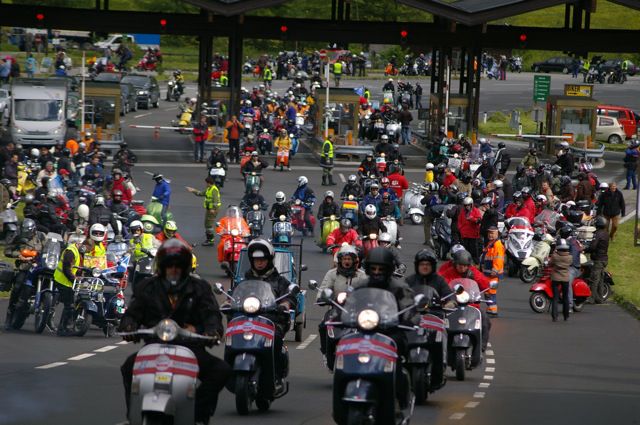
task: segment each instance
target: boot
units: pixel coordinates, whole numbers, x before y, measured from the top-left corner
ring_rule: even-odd
[[[67,308],[65,307],[62,312],[59,326],[57,332],[57,336],[69,336],[73,335],[73,330],[68,328],[68,327],[73,315],[73,308]]]
[[[322,179],[322,184],[320,185],[325,186],[327,185],[327,176],[323,174]]]
[[[333,181],[333,177],[331,174],[329,175],[328,176],[329,183],[328,184],[332,186],[334,186],[337,184]]]

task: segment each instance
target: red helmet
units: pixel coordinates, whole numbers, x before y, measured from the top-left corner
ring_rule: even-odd
[[[389,178],[385,177],[383,177],[380,181],[382,186],[386,188],[387,187],[390,185],[390,181]]]

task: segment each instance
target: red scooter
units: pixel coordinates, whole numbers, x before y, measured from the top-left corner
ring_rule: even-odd
[[[549,311],[553,297],[552,284],[550,275],[551,269],[547,268],[540,280],[532,285],[530,289],[531,294],[529,301],[532,310],[537,313],[544,313]],[[590,286],[580,277],[576,277],[572,283],[573,297],[573,312],[581,312],[587,299],[591,296]]]
[[[306,209],[301,200],[297,199],[291,206],[291,222],[294,229],[303,233],[305,233],[305,223],[304,218]],[[315,227],[316,221],[315,217],[311,213],[310,218],[312,226]]]
[[[376,233],[372,233],[368,235],[364,235],[362,238],[363,242],[363,246],[364,256],[366,257],[371,250],[379,246],[378,238],[378,234]]]

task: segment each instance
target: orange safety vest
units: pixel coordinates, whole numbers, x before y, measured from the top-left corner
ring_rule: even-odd
[[[490,243],[484,248],[483,253],[482,268],[484,273],[488,275],[491,281],[497,281],[503,277],[505,256],[505,249],[503,244],[499,239]]]

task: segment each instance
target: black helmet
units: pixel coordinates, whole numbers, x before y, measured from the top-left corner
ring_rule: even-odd
[[[505,143],[503,142],[499,142],[498,144],[498,148],[501,149],[506,147]]]
[[[567,223],[559,229],[558,233],[560,237],[565,239],[571,237],[573,234],[574,229],[572,224],[568,223]]]
[[[560,178],[560,183],[563,187],[564,186],[571,184],[571,179],[570,177],[565,175]]]
[[[158,269],[159,276],[164,278],[166,275],[166,268],[172,265],[178,266],[182,271],[181,281],[187,276],[191,270],[192,264],[192,253],[191,249],[178,239],[173,238],[166,241],[161,245],[157,252],[155,259]]]
[[[463,199],[467,198],[467,193],[465,192],[460,192],[462,193],[457,193],[456,198],[456,203],[461,204],[465,200]]]
[[[429,261],[432,266],[432,273],[435,273],[436,269],[437,259],[436,254],[431,249],[425,248],[420,250],[415,254],[414,261],[415,273],[418,274],[418,266],[420,262],[425,261]]]
[[[251,241],[247,247],[247,253],[249,259],[252,263],[254,259],[263,258],[267,259],[269,263],[268,269],[272,267],[273,259],[275,254],[273,246],[266,240],[261,238],[258,238]]]
[[[559,251],[569,251],[570,249],[570,247],[566,239],[562,238],[560,239],[559,239],[556,246],[556,250]]]
[[[471,255],[468,251],[464,250],[461,250],[453,254],[453,263],[456,265],[467,265],[469,266],[473,264],[473,259]]]
[[[36,229],[36,224],[34,220],[29,218],[23,220],[23,222],[21,226],[21,236],[25,238],[31,238],[35,235]]]
[[[471,193],[471,197],[472,197],[475,203],[479,203],[482,199],[484,196],[484,194],[482,190],[480,189],[473,189]]]
[[[607,227],[607,221],[603,216],[599,216],[597,217],[596,217],[594,225],[595,225],[596,229],[603,229]]]
[[[464,184],[468,184],[470,183],[472,179],[472,175],[469,173],[465,173],[467,172],[463,173],[460,179]]]
[[[62,149],[62,155],[65,157],[69,157],[71,153],[70,149],[69,148],[66,148]]]
[[[345,218],[344,218],[340,220],[340,227],[348,230],[349,229],[351,228],[351,222],[349,219]]]
[[[364,266],[366,274],[369,276],[370,282],[373,286],[384,287],[388,287],[388,282],[392,275],[394,270],[394,258],[391,251],[382,247],[377,247],[368,252],[368,254]],[[384,269],[382,274],[372,274],[371,269],[371,265],[376,265],[383,266]]]
[[[584,199],[577,201],[576,205],[578,208],[580,210],[586,213],[588,213],[591,209],[591,205],[592,205],[590,201],[585,199]]]
[[[551,171],[554,176],[560,175],[562,173],[562,169],[559,165],[555,164],[551,167]]]
[[[518,164],[516,168],[516,172],[519,174],[523,172],[524,172],[525,168],[524,165],[520,164]]]

